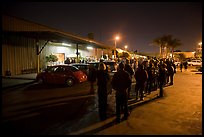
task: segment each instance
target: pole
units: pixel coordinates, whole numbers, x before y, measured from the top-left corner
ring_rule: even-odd
[[[116,59],[116,41],[115,39],[115,44],[114,55],[114,59]]]
[[[79,57],[78,46],[78,42],[76,45],[77,50],[76,48],[77,51],[76,52],[77,57],[76,62],[78,63],[79,62],[78,55]]]

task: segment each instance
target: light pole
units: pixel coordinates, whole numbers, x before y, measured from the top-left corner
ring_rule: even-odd
[[[114,59],[116,59],[116,41],[119,40],[119,36],[116,36],[115,39],[115,44],[114,55]]]

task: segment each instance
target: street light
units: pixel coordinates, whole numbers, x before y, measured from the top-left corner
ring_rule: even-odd
[[[129,46],[125,45],[125,51],[127,51],[127,47]]]
[[[114,59],[116,59],[116,41],[119,40],[119,36],[116,36],[115,39],[115,46],[114,55]]]
[[[197,44],[200,46],[201,44],[202,46],[202,42],[201,42]]]

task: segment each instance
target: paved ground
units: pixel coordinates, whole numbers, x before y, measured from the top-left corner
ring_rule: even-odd
[[[165,98],[156,98],[158,91],[156,91],[150,96],[145,97],[145,101],[143,102],[132,104],[132,112],[128,120],[124,121],[117,125],[113,122],[115,118],[114,116],[102,122],[98,121],[85,128],[83,128],[78,131],[68,134],[75,135],[83,134],[96,135],[119,135],[123,134],[128,135],[147,135],[145,134],[154,135],[191,135],[202,135],[202,75],[198,74],[191,69],[187,70],[189,71],[177,72],[174,78],[174,85],[165,88]],[[26,79],[10,79],[10,83],[8,78],[5,79],[3,78],[2,84],[4,88],[10,84],[14,86],[19,82],[14,81],[22,81],[18,83],[26,83],[34,80]],[[97,110],[83,117],[85,118],[81,120],[82,123],[97,118],[92,116],[97,116]]]
[[[119,124],[111,126],[101,131],[92,133],[98,135],[123,135],[121,134],[130,135],[202,135],[202,75],[193,73],[188,71],[186,72],[177,72],[174,79],[174,85],[165,88],[165,97],[157,99],[144,105],[139,106],[134,109],[131,114],[128,120],[124,121]]]

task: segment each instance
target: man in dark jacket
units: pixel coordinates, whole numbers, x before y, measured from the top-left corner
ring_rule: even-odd
[[[159,96],[162,97],[163,97],[163,87],[165,83],[165,78],[166,78],[165,74],[166,76],[165,68],[165,64],[161,63],[160,65],[159,63],[159,71],[158,78],[160,91]]]
[[[127,119],[128,117],[128,115],[129,111],[128,113],[127,94],[127,88],[130,87],[131,83],[131,79],[128,73],[124,69],[124,64],[122,63],[120,63],[118,67],[118,70],[114,75],[111,82],[112,86],[113,89],[116,90],[116,122],[118,123],[120,122],[120,118],[121,110],[122,108],[124,112],[124,117],[122,118]]]
[[[136,71],[134,76],[136,80],[135,90],[136,94],[136,101],[138,98],[138,94],[140,94],[140,100],[143,100],[143,93],[146,81],[147,81],[148,75],[147,71],[145,70],[143,65],[141,63],[138,67],[137,71]]]
[[[128,72],[131,78],[132,81],[132,77],[134,73],[134,72],[131,66],[130,67],[130,62],[127,58],[126,61],[126,63],[124,69],[124,70]],[[127,94],[128,100],[130,98],[131,84],[128,88]]]
[[[105,64],[101,62],[99,65],[99,69],[97,71],[97,76],[96,74],[97,79],[98,93],[98,102],[99,112],[99,116],[101,120],[105,120],[107,117],[107,95],[108,97],[107,88],[107,84],[110,78],[110,77],[107,71],[106,70],[106,66]]]
[[[96,70],[92,64],[90,64],[89,67],[88,80],[90,83],[90,94],[94,94],[94,84],[96,81]]]

